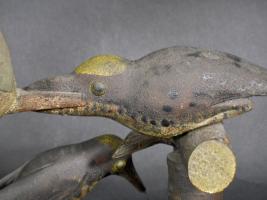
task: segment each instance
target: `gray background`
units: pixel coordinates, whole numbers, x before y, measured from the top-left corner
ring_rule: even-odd
[[[229,52],[245,58],[262,66],[267,66],[267,1],[261,0],[236,0],[232,1],[214,0],[207,1],[195,0],[176,1],[172,0],[101,0],[84,1],[80,0],[34,1],[27,0],[0,0],[0,28],[6,37],[11,53],[18,86],[22,87],[36,80],[51,76],[70,72],[80,63],[87,58],[96,54],[110,53],[120,55],[132,59],[138,58],[152,51],[165,47],[177,45],[195,46],[216,49]],[[5,117],[0,120],[1,133],[0,138],[0,177],[9,172],[37,153],[59,145],[82,141],[103,133],[113,133],[124,136],[128,133],[128,129],[111,120],[98,118],[66,117],[32,113],[25,113]],[[232,144],[238,160],[238,166],[237,179],[226,192],[226,199],[253,199],[258,200],[267,198],[267,133],[267,115],[266,111],[267,100],[263,98],[255,98],[255,108],[252,112],[225,122],[226,129],[230,134]],[[158,145],[133,155],[136,165],[147,187],[147,196],[140,194],[124,180],[118,177],[110,177],[102,181],[87,199],[148,199],[158,200],[167,199],[167,176],[166,155],[172,148],[162,145]]]

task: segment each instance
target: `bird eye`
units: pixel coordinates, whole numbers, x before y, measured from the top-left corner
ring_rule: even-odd
[[[126,160],[119,160],[115,162],[112,168],[113,173],[118,173],[124,169],[126,165]]]
[[[106,90],[106,88],[104,84],[100,82],[93,82],[91,85],[91,91],[94,95],[99,96],[101,96],[105,94]]]

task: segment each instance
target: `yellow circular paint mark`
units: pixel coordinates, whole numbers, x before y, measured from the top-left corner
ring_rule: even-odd
[[[236,169],[236,162],[235,157],[231,150],[225,145],[217,141],[211,140],[202,143],[193,151],[189,159],[188,166],[188,172],[189,178],[192,184],[200,190],[204,192],[213,194],[214,193],[222,192],[233,180],[235,175]]]
[[[86,74],[104,76],[110,76],[119,74],[123,72],[127,68],[127,64],[124,59],[118,56],[112,55],[98,55],[100,56],[95,56],[87,60],[80,65],[75,69],[75,73],[78,74]]]

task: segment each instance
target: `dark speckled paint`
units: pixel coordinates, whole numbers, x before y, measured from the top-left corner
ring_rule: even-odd
[[[221,104],[230,100],[247,98],[252,96],[267,95],[267,70],[233,55],[216,51],[187,47],[171,47],[154,52],[140,59],[133,61],[127,61],[127,68],[123,73],[112,76],[103,76],[80,74],[72,74],[48,79],[37,82],[27,87],[27,90],[41,89],[46,90],[77,92],[84,94],[84,99],[88,104],[87,113],[85,108],[79,108],[74,112],[71,108],[56,109],[45,112],[60,114],[96,116],[101,116],[110,118],[134,130],[144,134],[159,137],[170,137],[181,134],[187,131],[218,121],[216,117],[218,114],[230,111],[237,111],[236,115],[242,113],[241,109],[248,112],[251,108],[247,105],[239,105]],[[99,97],[92,94],[88,88],[88,84],[93,81],[100,82],[107,86],[105,95]],[[110,113],[100,112],[97,109],[91,110],[91,104],[97,103],[98,107],[106,106],[113,109]],[[120,109],[126,110],[122,113]],[[231,117],[233,115],[223,115]]]

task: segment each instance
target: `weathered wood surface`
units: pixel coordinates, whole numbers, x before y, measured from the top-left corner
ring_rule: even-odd
[[[167,160],[169,175],[169,186],[168,199],[171,200],[223,200],[223,193],[214,194],[210,194],[202,192],[195,188],[190,181],[188,175],[187,170],[184,164],[181,153],[177,150],[168,154]]]
[[[36,90],[66,92],[79,92],[85,97],[86,105],[78,108],[66,108],[52,109],[47,111],[54,114],[88,116],[98,116],[110,118],[137,132],[150,136],[162,138],[171,138],[201,127],[221,122],[225,119],[239,115],[252,110],[252,104],[248,97],[267,94],[267,70],[235,56],[221,52],[195,48],[177,46],[156,51],[140,59],[131,61],[121,57],[112,55],[101,55],[90,58],[75,69],[73,73],[47,78],[31,84],[25,89],[29,91]]]
[[[6,114],[15,107],[16,101],[16,85],[15,81],[12,67],[10,57],[9,51],[3,36],[1,32],[0,33],[0,117]]]
[[[60,108],[74,108],[85,106],[86,102],[84,100],[83,102],[83,97],[80,93],[70,92],[45,91],[26,91],[21,89],[17,89],[17,101],[16,108],[12,111],[15,112],[22,112],[33,111],[46,110]]]
[[[223,192],[233,180],[236,172],[236,162],[235,157],[229,146],[229,140],[222,124],[215,124],[190,132],[183,136],[175,139],[176,146],[176,150],[168,155],[169,177],[169,199],[171,200],[182,199],[180,200],[195,199],[207,200],[210,199],[222,199],[222,194],[217,194]]]
[[[235,175],[236,169],[236,161],[235,156],[229,146],[229,140],[226,132],[222,124],[217,124],[205,127],[200,129],[190,132],[183,137],[179,140],[180,150],[187,166],[189,178],[193,185],[199,189],[205,192],[211,193],[215,193],[223,191],[233,180]]]

